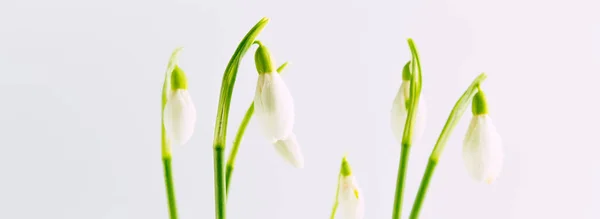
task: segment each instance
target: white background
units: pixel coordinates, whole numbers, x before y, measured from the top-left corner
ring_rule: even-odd
[[[259,133],[255,121],[251,122],[240,151],[228,207],[228,218],[302,219],[328,218],[334,196],[337,172],[342,155],[347,152],[366,199],[366,219],[391,218],[399,150],[390,130],[389,115],[393,98],[400,84],[402,66],[410,57],[405,38],[413,37],[421,54],[424,78],[424,95],[428,101],[429,111],[426,135],[412,150],[408,175],[405,217],[409,211],[428,156],[453,104],[476,75],[484,71],[490,76],[484,85],[491,105],[490,113],[504,141],[505,165],[500,178],[492,185],[477,184],[468,177],[461,159],[461,143],[470,115],[468,110],[448,143],[430,187],[421,218],[449,219],[564,218],[600,218],[600,166],[598,145],[600,50],[600,8],[595,1],[506,0],[502,1],[450,0],[402,1],[149,1],[119,0],[87,1],[1,0],[0,10],[0,218],[58,218],[73,219],[168,218],[160,153],[160,95],[164,71],[171,51],[177,46],[185,46],[180,62],[190,81],[190,91],[198,109],[198,121],[195,134],[187,145],[174,148],[174,170],[180,218],[214,218],[212,154],[213,124],[223,70],[240,39],[262,16],[269,16],[272,20],[260,37],[279,62],[292,61],[284,75],[296,103],[296,131],[306,159],[304,169],[295,169],[285,163]],[[250,54],[241,65],[232,104],[228,143],[232,140],[241,118],[252,99],[257,76]]]

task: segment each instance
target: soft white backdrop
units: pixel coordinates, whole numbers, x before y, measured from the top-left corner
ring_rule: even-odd
[[[449,142],[430,187],[421,218],[449,219],[456,218],[520,219],[537,218],[600,218],[600,171],[598,133],[600,54],[600,8],[595,1],[506,0],[502,1],[450,0],[400,1],[158,1],[124,0],[85,1],[3,0],[0,4],[0,172],[0,218],[56,218],[75,219],[168,218],[159,146],[160,92],[165,66],[173,47],[185,46],[180,63],[190,79],[190,91],[198,109],[198,121],[195,134],[188,145],[174,148],[174,170],[180,218],[212,218],[214,214],[211,146],[218,93],[223,70],[240,39],[263,15],[273,19],[259,38],[268,45],[279,62],[292,61],[284,76],[296,101],[297,122],[295,128],[306,159],[305,169],[297,170],[284,163],[251,123],[241,148],[229,202],[228,218],[300,219],[328,217],[335,192],[336,177],[341,156],[347,152],[366,198],[366,219],[390,218],[399,151],[390,130],[389,115],[393,98],[400,84],[402,66],[409,57],[406,37],[414,38],[420,50],[424,73],[424,93],[429,105],[428,127],[424,139],[414,146],[408,174],[406,216],[410,207],[429,153],[454,103],[475,76],[484,71],[490,75],[484,86],[491,105],[491,114],[504,140],[506,157],[503,173],[494,185],[477,184],[468,178],[461,159],[461,143],[470,114],[466,113]],[[249,54],[242,64],[234,93],[229,128],[229,143],[253,95],[257,75]]]

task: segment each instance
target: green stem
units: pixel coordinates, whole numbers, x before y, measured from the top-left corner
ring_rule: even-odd
[[[231,178],[233,172],[238,151],[246,129],[253,115],[254,109],[254,102],[252,102],[250,106],[249,106],[241,123],[236,134],[230,154],[227,161],[226,172],[226,192],[228,195]],[[277,72],[280,73],[283,71],[288,64],[288,62],[284,62],[277,70]]]
[[[169,211],[170,219],[177,219],[177,208],[175,195],[174,182],[172,174],[172,168],[171,161],[172,159],[170,149],[170,145],[166,135],[164,124],[161,129],[161,137],[162,153],[162,157],[164,172],[166,190],[167,194]]]
[[[227,66],[223,76],[215,126],[214,142],[213,143],[214,175],[215,207],[216,219],[226,219],[226,188],[224,164],[224,153],[226,142],[227,127],[230,104],[233,90],[240,62],[247,51],[255,40],[258,35],[266,25],[268,22],[268,18],[263,18],[247,33],[238,46],[235,52],[231,58]]]
[[[177,210],[175,194],[173,182],[171,163],[171,157],[163,157],[163,161],[165,178],[165,183],[167,192],[169,211],[170,219],[177,219]]]
[[[164,170],[165,183],[168,201],[170,219],[177,219],[177,208],[175,195],[174,182],[172,172],[172,168],[171,161],[172,159],[170,150],[170,146],[169,142],[167,138],[165,129],[163,124],[161,131],[162,155],[163,166]]]
[[[438,161],[453,130],[468,107],[472,98],[477,92],[477,87],[484,81],[487,76],[483,73],[482,73],[473,81],[469,87],[456,103],[450,114],[442,131],[430,156],[427,167],[424,174],[411,212],[410,219],[417,219],[419,216],[420,210],[427,194],[428,187],[435,170]]]
[[[231,176],[233,171],[237,155],[244,133],[252,117],[254,110],[254,102],[252,102],[245,115],[240,125],[235,138],[232,149],[229,156],[227,163],[226,172],[226,185],[227,195],[228,193],[231,180]]]
[[[422,179],[417,195],[415,199],[410,217],[410,219],[417,219],[419,216],[420,210],[424,201],[428,188],[428,186],[430,182],[434,172],[437,165],[437,161],[431,160],[429,160],[429,161]]]
[[[410,94],[409,101],[410,105],[408,109],[407,118],[405,122],[405,126],[401,146],[402,144],[401,157],[399,163],[396,188],[394,200],[393,219],[400,219],[401,215],[404,191],[410,150],[412,143],[413,130],[415,125],[417,109],[421,91],[422,83],[422,74],[419,55],[413,40],[409,38],[408,43],[412,54],[411,67],[412,71],[410,81]]]
[[[223,169],[224,165],[224,147],[215,147],[213,152],[214,160],[214,174],[215,182],[214,186],[215,190],[215,203],[216,219],[226,219],[226,194],[225,190],[224,171]]]
[[[410,145],[402,145],[401,156],[398,172],[396,189],[394,206],[393,219],[397,219],[401,218],[401,214],[402,210],[403,202],[404,189],[405,185],[407,168],[409,157],[410,149]]]
[[[335,200],[333,205],[332,210],[330,217],[330,219],[334,219],[335,217],[335,216],[339,202],[338,203],[339,193],[339,189],[341,177],[341,170],[339,174],[338,173],[338,178],[336,191]]]

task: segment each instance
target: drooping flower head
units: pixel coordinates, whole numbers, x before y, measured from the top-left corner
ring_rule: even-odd
[[[467,170],[470,176],[475,180],[481,182],[491,183],[497,178],[501,171],[503,160],[502,141],[500,135],[497,133],[496,128],[488,114],[488,107],[485,95],[479,86],[478,91],[473,97],[472,106],[473,117],[471,121],[463,142],[463,159]]]
[[[163,113],[164,125],[166,133],[171,142],[175,144],[182,145],[186,143],[191,137],[194,131],[196,119],[196,110],[188,91],[187,77],[181,68],[177,64],[171,74],[170,83],[170,88],[167,94],[167,101]]]
[[[405,126],[408,115],[408,108],[410,105],[410,83],[411,73],[410,66],[411,62],[409,60],[403,68],[402,81],[401,85],[397,93],[392,106],[391,119],[391,125],[394,136],[399,143],[403,142],[402,141]],[[421,137],[424,131],[426,123],[426,115],[427,111],[426,106],[426,102],[422,95],[421,95],[417,109],[416,121],[414,129],[414,139],[417,140]]]
[[[299,146],[293,131],[293,126],[295,121],[294,106],[294,101],[288,88],[283,80],[276,70],[274,62],[268,49],[261,43],[257,41],[258,47],[255,54],[255,62],[257,70],[259,74],[254,101],[255,113],[261,127],[262,132],[269,141],[274,144],[278,153],[289,163],[299,168],[303,168],[303,157]]]

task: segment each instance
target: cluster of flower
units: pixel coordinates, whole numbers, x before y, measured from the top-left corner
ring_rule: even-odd
[[[293,128],[295,120],[294,102],[290,91],[279,73],[286,64],[277,69],[268,48],[259,41],[252,39],[251,43],[244,44],[246,49],[253,44],[259,45],[254,55],[258,78],[253,105],[251,105],[241,126],[234,144],[226,172],[226,185],[228,189],[233,164],[242,136],[252,114],[256,113],[257,120],[267,141],[272,144],[281,157],[296,168],[303,168],[304,159]],[[433,169],[443,149],[447,137],[470,101],[472,108],[472,119],[463,142],[463,158],[467,171],[475,180],[490,183],[496,179],[501,170],[503,157],[501,140],[488,114],[488,105],[480,84],[486,75],[482,75],[476,79],[456,105],[432,153],[431,159],[435,162],[427,169]],[[402,74],[402,82],[392,105],[391,118],[392,131],[398,143],[403,146],[402,157],[399,174],[395,207],[394,218],[399,218],[402,199],[402,192],[409,149],[412,143],[418,140],[425,130],[426,116],[426,104],[424,98],[420,98],[421,86],[421,70],[417,52],[413,42],[409,39],[413,59],[405,65]],[[193,134],[196,121],[196,110],[188,92],[188,85],[185,73],[176,63],[180,48],[174,52],[168,68],[163,89],[163,157],[170,159],[170,143],[181,145],[186,143]],[[331,218],[337,215],[346,219],[361,219],[364,214],[364,198],[360,191],[357,181],[347,160],[344,155],[338,177],[338,188]],[[222,171],[220,167],[222,158],[216,158],[215,178],[216,190],[220,190]],[[434,171],[426,171],[418,196],[424,197],[429,180]],[[417,198],[411,218],[417,217],[422,199]],[[217,218],[224,218],[224,204],[216,199],[223,211],[217,210]],[[171,185],[167,184],[169,196],[173,196]],[[220,150],[225,147],[216,143],[215,148]],[[219,104],[229,104],[230,98]],[[217,197],[222,196],[220,191],[216,191]],[[246,36],[256,36],[257,33],[250,34]],[[167,181],[173,180],[167,175]],[[165,171],[170,174],[170,168]],[[171,202],[174,207],[174,197]],[[224,86],[228,83],[224,79]],[[228,112],[224,112],[226,118]]]

